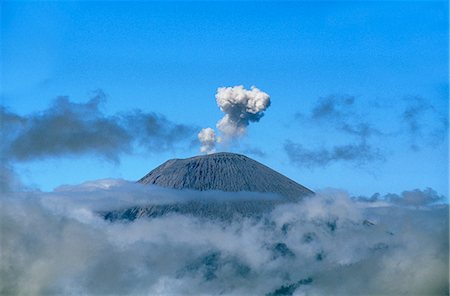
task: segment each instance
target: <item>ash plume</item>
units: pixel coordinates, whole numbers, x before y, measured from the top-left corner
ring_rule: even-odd
[[[216,138],[214,130],[211,128],[204,128],[199,132],[198,137],[199,141],[201,142],[201,146],[200,151],[207,154],[214,153],[215,151]]]
[[[250,122],[258,122],[264,115],[264,113],[270,105],[270,97],[268,94],[253,86],[249,90],[244,88],[244,86],[240,85],[239,86],[229,87],[219,87],[215,96],[217,104],[221,111],[225,113],[222,119],[217,122],[216,126],[222,135],[225,142],[228,143],[244,135]],[[208,142],[210,146],[205,147],[199,133],[199,139],[202,144],[201,152],[207,153],[212,146],[213,148],[220,138],[217,138],[215,142]],[[211,134],[212,129],[208,128],[209,133]]]
[[[270,105],[270,96],[252,85],[251,90],[247,90],[242,86],[228,87],[224,87],[218,88],[216,95],[216,101],[221,111],[225,113],[225,116],[217,123],[217,127],[226,137],[233,138],[241,136],[245,133],[246,129],[250,122],[257,122],[264,116],[264,112]]]

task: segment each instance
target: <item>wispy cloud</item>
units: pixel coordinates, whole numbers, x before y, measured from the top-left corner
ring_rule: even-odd
[[[381,161],[385,159],[383,153],[380,149],[373,147],[369,141],[371,137],[382,135],[382,132],[365,120],[363,116],[357,112],[355,107],[356,97],[348,95],[332,95],[319,98],[308,115],[298,113],[294,116],[303,124],[323,127],[352,137],[347,144],[316,148],[306,148],[301,144],[288,140],[284,143],[284,148],[291,162],[299,166],[311,168],[318,167],[322,167],[338,161],[351,163],[357,165],[364,165],[373,161]]]
[[[311,118],[315,120],[328,120],[331,118],[341,121],[351,113],[349,107],[353,106],[355,101],[355,97],[347,95],[331,95],[326,97],[321,97],[313,108],[311,114]]]
[[[309,114],[305,115],[298,113],[296,114],[296,118],[310,123],[310,124],[326,126],[338,131],[357,137],[357,139],[366,140],[371,137],[374,136],[382,135],[382,132],[366,119],[364,115],[357,111],[357,97],[343,94],[345,95],[332,95],[319,98]]]
[[[288,138],[284,144],[284,148],[290,160],[298,166],[311,168],[327,166],[335,162],[346,162],[357,166],[366,165],[372,162],[386,160],[386,151],[379,142],[385,143],[395,138],[402,138],[407,143],[409,137],[409,147],[413,150],[418,150],[424,146],[435,146],[442,143],[448,129],[448,120],[446,115],[439,111],[425,99],[418,97],[411,97],[404,100],[406,104],[403,110],[396,115],[396,123],[391,126],[389,130],[379,128],[377,120],[371,120],[372,112],[382,112],[380,105],[372,111],[367,107],[362,112],[356,97],[348,95],[331,95],[326,97],[320,97],[308,113],[295,113],[295,118],[302,126],[318,128],[329,133],[340,134],[342,141],[347,143],[322,147],[307,147],[303,144],[294,142]]]
[[[354,163],[356,165],[363,165],[376,160],[381,161],[385,159],[382,153],[371,146],[363,143],[357,144],[351,144],[335,146],[329,149],[325,148],[312,149],[308,149],[299,144],[294,143],[288,140],[284,145],[284,148],[291,162],[296,165],[311,168],[319,166],[326,166],[331,163],[341,161]]]
[[[0,113],[3,131],[6,135],[2,136],[2,150],[5,157],[18,161],[25,161],[42,158],[69,155],[94,154],[116,162],[121,154],[132,153],[135,143],[152,152],[157,152],[173,148],[177,143],[187,140],[195,135],[193,127],[187,125],[174,123],[162,116],[154,113],[147,113],[141,110],[135,110],[131,112],[125,112],[110,116],[103,113],[99,107],[106,101],[105,95],[100,91],[86,103],[74,103],[67,97],[58,97],[49,108],[42,111],[23,116],[15,114],[2,107]]]
[[[406,105],[401,117],[410,139],[410,149],[417,150],[426,145],[435,145],[443,140],[448,130],[448,118],[427,101],[424,98],[415,96],[416,97],[409,97],[405,99]]]

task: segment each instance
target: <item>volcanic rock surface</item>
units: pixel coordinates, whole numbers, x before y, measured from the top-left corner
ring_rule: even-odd
[[[138,181],[143,184],[152,184],[163,187],[175,189],[189,189],[202,191],[215,190],[230,192],[238,192],[242,191],[253,192],[275,193],[293,200],[313,193],[312,191],[279,173],[260,163],[243,155],[238,154],[221,152],[207,155],[193,157],[185,159],[173,159],[167,161],[150,172]]]
[[[137,182],[176,190],[203,191],[202,197],[190,200],[164,204],[151,204],[144,206],[136,206],[117,210],[101,212],[102,216],[108,221],[125,220],[132,221],[141,217],[155,218],[174,213],[211,219],[230,220],[237,217],[259,217],[277,205],[288,202],[295,202],[314,192],[264,165],[243,155],[231,153],[217,153],[184,159],[173,159],[167,161],[150,172]],[[223,199],[217,198],[221,191],[237,197],[233,199],[227,199],[222,193]],[[241,192],[236,195],[229,192]],[[212,198],[208,198],[210,192]]]

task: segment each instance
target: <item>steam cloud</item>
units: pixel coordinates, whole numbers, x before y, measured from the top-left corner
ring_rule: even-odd
[[[260,90],[252,85],[251,90],[247,90],[242,86],[236,86],[234,87],[222,87],[217,90],[216,99],[218,105],[225,115],[217,124],[217,128],[227,137],[231,138],[243,135],[250,122],[258,122],[263,116],[265,111],[270,105],[270,98],[268,94]]]
[[[244,135],[250,122],[257,122],[264,116],[264,112],[270,105],[270,96],[253,85],[250,90],[245,89],[241,84],[241,86],[227,87],[219,87],[216,94],[216,101],[221,111],[225,113],[224,117],[218,122],[216,126],[223,136],[225,142],[231,141]],[[203,140],[206,135],[204,131],[207,130],[210,136],[214,131],[210,128],[202,130],[199,135],[199,139],[202,145],[201,148],[201,152],[210,153],[215,150],[215,145],[218,141]]]
[[[201,147],[200,150],[202,153],[206,153],[208,154],[213,153],[215,152],[215,148],[216,138],[214,130],[211,128],[203,128],[198,135],[198,138],[201,143]]]
[[[443,199],[431,189],[409,191],[396,195],[351,198],[344,191],[326,190],[296,203],[278,205],[259,219],[239,217],[227,221],[170,213],[154,219],[142,218],[128,223],[104,221],[97,211],[141,205],[180,202],[200,198],[192,191],[163,190],[119,180],[102,180],[75,186],[66,186],[49,193],[12,189],[1,195],[1,238],[0,295],[13,295],[85,294],[174,295],[186,294],[269,295],[448,295],[448,204],[435,204]],[[244,195],[231,193],[240,199]]]

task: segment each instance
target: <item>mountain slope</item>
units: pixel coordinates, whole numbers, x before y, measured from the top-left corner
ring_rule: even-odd
[[[141,217],[155,218],[175,213],[211,219],[230,220],[237,217],[261,217],[262,213],[267,213],[277,205],[287,202],[300,200],[303,196],[312,195],[312,191],[262,164],[245,156],[232,153],[218,153],[184,159],[173,159],[167,161],[150,172],[137,182],[152,185],[178,190],[186,189],[191,190],[205,191],[204,194],[199,194],[198,198],[173,203],[161,204],[151,204],[144,206],[137,206],[116,210],[99,212],[105,219],[110,221],[123,220],[132,221]],[[224,195],[224,199],[217,199],[218,193],[213,191],[238,192],[244,192],[239,194],[230,194],[236,198],[230,199]],[[250,192],[263,193],[256,195]]]
[[[313,194],[312,191],[266,166],[258,162],[243,155],[231,153],[222,153],[213,154],[193,157],[185,159],[175,159],[169,160],[164,163],[150,172],[138,181],[143,184],[152,184],[167,188],[180,189],[190,189],[203,191],[214,190],[233,192],[245,191],[274,193],[292,199],[296,199],[306,195]]]

